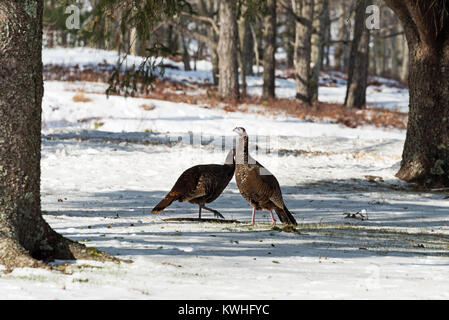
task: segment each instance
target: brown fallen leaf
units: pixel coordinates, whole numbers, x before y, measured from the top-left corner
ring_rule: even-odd
[[[384,182],[383,178],[379,176],[369,175],[365,175],[364,177],[370,182]]]

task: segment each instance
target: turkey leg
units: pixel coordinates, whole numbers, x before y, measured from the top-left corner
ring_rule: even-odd
[[[251,224],[254,225],[255,223],[255,211],[256,211],[254,207],[253,206],[252,217]]]
[[[276,221],[273,215],[272,210],[269,210],[272,222],[272,226],[276,225]]]

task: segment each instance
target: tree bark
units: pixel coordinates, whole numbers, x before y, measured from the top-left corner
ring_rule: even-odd
[[[346,1],[339,1],[338,9],[338,28],[337,41],[335,46],[334,57],[334,68],[338,69],[342,68],[344,63],[344,47],[343,40],[345,40],[347,32],[347,27],[345,22],[347,17],[347,6]]]
[[[42,62],[42,19],[43,1],[11,1],[1,0],[0,5],[0,25],[5,27],[0,28],[0,172],[0,263],[11,269],[15,267],[29,267],[42,266],[44,261],[51,259],[72,259],[89,256],[89,250],[84,246],[64,238],[51,229],[42,217],[40,204],[40,168],[41,146],[41,105],[43,93]]]
[[[245,18],[243,13],[238,22],[239,39],[240,43],[240,47],[242,54],[242,58],[244,70],[245,75],[253,76],[254,52],[254,44],[253,39],[250,28],[250,22]]]
[[[171,51],[169,52],[176,52],[179,47],[178,41],[178,36],[174,31],[174,29],[172,25],[168,25],[160,28],[166,28],[166,40],[165,38],[167,48]]]
[[[240,71],[241,86],[240,87],[241,93],[238,95],[245,97],[247,94],[246,88],[247,90],[246,77],[245,68],[244,59],[241,47],[239,42],[237,42],[238,50],[237,48],[238,53],[237,58],[238,63],[238,67]]]
[[[401,65],[400,80],[405,83],[406,83],[408,78],[409,72],[409,54],[408,45],[406,39],[401,36],[402,40],[402,60]]]
[[[212,70],[213,84],[217,86],[218,86],[219,80],[219,60],[218,55],[216,51],[209,48],[210,49],[210,53],[212,66]]]
[[[380,54],[380,50],[379,45],[380,39],[374,39],[373,42],[373,48],[371,52],[372,56],[372,60],[371,65],[372,71],[375,76],[379,75],[379,62],[381,59]]]
[[[260,75],[259,66],[260,68],[259,50],[258,40],[257,35],[255,31],[255,29],[253,25],[250,25],[250,29],[253,39],[253,43],[254,49],[253,47],[255,60],[256,66],[256,71],[257,69],[256,75],[258,76]]]
[[[267,98],[275,98],[275,61],[276,39],[276,0],[267,0],[267,14],[265,18],[264,39],[264,44],[263,65],[264,69],[263,74],[263,86],[262,97],[266,99]]]
[[[294,0],[295,8],[294,8],[296,15],[302,20],[296,22],[295,50],[295,54],[294,58],[295,62],[296,98],[309,104],[311,100],[310,83],[310,73],[311,51],[312,22],[313,16],[313,10],[314,0]]]
[[[449,83],[446,70],[449,70],[449,46],[447,42],[442,53],[419,45],[413,48],[410,55],[410,73],[408,82],[410,93],[410,106],[407,133],[402,158],[401,168],[397,174],[399,178],[410,182],[414,181],[424,184],[449,186]]]
[[[219,10],[220,32],[218,46],[217,50],[219,58],[219,80],[218,91],[220,96],[224,98],[229,98],[237,100],[239,96],[238,67],[238,31],[234,8],[236,4],[236,0],[224,0],[220,2]]]
[[[129,38],[129,53],[134,56],[137,55],[138,51],[138,45],[139,41],[136,27],[132,27],[134,28],[131,28]]]
[[[410,101],[409,115],[406,138],[402,156],[401,167],[396,176],[403,180],[433,187],[449,186],[449,83],[447,73],[449,69],[449,15],[438,6],[444,6],[443,1],[437,1],[430,6],[430,3],[424,2],[417,4],[413,1],[401,0],[386,0],[387,5],[394,11],[402,23],[408,44],[410,63],[408,83],[409,83]]]
[[[215,13],[217,10],[217,3],[213,0],[198,0],[198,9],[200,14],[207,17],[211,19],[216,23],[217,21],[217,16]],[[209,46],[210,58],[212,65],[212,70],[213,84],[218,86],[219,72],[219,61],[217,51],[217,49]],[[212,39],[214,43],[218,43],[218,35],[213,27],[209,27],[206,31],[207,36]]]
[[[187,71],[191,71],[190,60],[190,55],[188,51],[188,48],[185,37],[181,35],[180,34],[180,38],[182,49],[182,59],[184,66],[184,70]]]
[[[286,53],[286,67],[289,68],[293,68],[294,66],[294,44],[293,46],[295,39],[295,21],[294,17],[290,14],[286,13],[284,19],[284,30],[281,34],[282,39],[283,43],[283,47]]]
[[[323,67],[325,68],[329,68],[330,66],[330,42],[332,37],[331,36],[331,21],[329,13],[329,2],[330,1],[326,0],[327,8],[327,12],[325,13],[324,22],[324,36],[323,57]]]
[[[366,102],[366,93],[369,59],[369,44],[370,34],[365,25],[365,11],[367,6],[371,4],[372,0],[362,0],[357,3],[355,16],[354,33],[354,37],[352,43],[349,63],[347,89],[345,100],[345,106],[352,108],[361,108],[365,106]]]
[[[310,81],[311,101],[318,101],[319,75],[323,63],[324,47],[324,43],[326,32],[326,15],[328,15],[328,0],[315,0],[314,6],[313,25],[313,31],[311,39],[311,77]]]

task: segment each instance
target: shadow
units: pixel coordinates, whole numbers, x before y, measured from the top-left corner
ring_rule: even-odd
[[[370,182],[363,179],[345,179],[325,180],[324,176],[321,181],[307,182],[281,187],[286,205],[299,223],[299,233],[290,233],[271,230],[269,212],[256,212],[256,227],[249,226],[252,208],[240,194],[237,186],[233,180],[218,199],[208,205],[223,214],[226,218],[241,221],[241,225],[225,225],[190,222],[165,222],[162,218],[183,217],[198,217],[198,206],[188,203],[174,202],[159,215],[151,214],[151,210],[170,190],[118,190],[109,192],[77,193],[74,198],[59,203],[56,197],[43,197],[42,208],[47,211],[43,214],[56,229],[68,238],[94,245],[113,255],[169,255],[275,257],[297,256],[302,257],[358,257],[391,255],[402,256],[447,256],[449,249],[449,204],[442,193],[419,192],[397,180],[391,180]],[[125,133],[82,131],[77,133],[62,133],[43,136],[43,146],[50,146],[60,144],[80,144],[78,139],[86,139],[90,141],[82,144],[82,148],[111,148],[132,152],[136,151],[121,142],[142,143],[165,143],[167,135],[141,132]],[[359,148],[365,151],[375,152],[379,148],[396,142],[382,142],[374,146]],[[345,217],[349,213],[362,212],[366,212],[366,220]],[[331,168],[333,163],[322,162],[314,164],[314,168]],[[293,159],[302,157],[299,151],[288,156]],[[340,148],[347,148],[345,140],[341,140]],[[212,217],[211,213],[205,212],[203,217]]]
[[[419,236],[392,232],[348,230],[336,228],[322,228],[317,227],[312,229],[300,228],[300,234],[291,234],[269,230],[263,231],[248,231],[178,232],[140,232],[137,237],[123,234],[98,236],[93,235],[89,237],[90,241],[98,242],[103,244],[120,240],[121,246],[95,246],[99,249],[113,255],[126,256],[130,255],[185,256],[222,257],[274,257],[313,257],[342,258],[361,258],[373,256],[407,257],[418,256],[424,257],[437,256],[449,256],[448,250],[443,248],[449,244],[449,239],[446,235],[442,240],[440,236]],[[67,234],[73,241],[84,241],[84,236]]]
[[[285,202],[297,219],[299,233],[279,232],[270,228],[268,212],[256,212],[256,227],[250,227],[251,208],[239,193],[235,183],[231,182],[223,194],[209,206],[219,211],[227,218],[242,221],[241,225],[225,225],[190,222],[166,222],[161,219],[172,217],[197,217],[198,207],[192,204],[175,202],[159,215],[150,214],[151,210],[168,191],[152,191],[124,190],[96,193],[83,200],[61,202],[57,210],[45,212],[45,216],[61,219],[65,216],[79,218],[77,227],[61,227],[57,230],[72,240],[94,242],[97,248],[117,256],[138,255],[174,255],[218,257],[246,256],[251,257],[308,257],[359,258],[371,256],[449,256],[449,236],[447,232],[449,224],[448,206],[440,193],[421,193],[398,186],[392,183],[373,183],[357,180],[337,180],[282,187]],[[345,212],[357,212],[365,208],[369,220],[349,219],[344,216]]]

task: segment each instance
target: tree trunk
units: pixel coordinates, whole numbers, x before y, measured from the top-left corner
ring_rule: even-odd
[[[315,0],[314,8],[313,23],[313,31],[311,41],[311,77],[310,81],[311,101],[318,101],[319,74],[323,64],[324,43],[326,32],[326,15],[328,15],[328,0]]]
[[[275,98],[275,61],[276,39],[276,0],[267,0],[267,14],[265,18],[264,39],[263,69],[263,86],[262,97],[266,99],[267,98]]]
[[[218,87],[219,95],[224,98],[239,99],[238,66],[238,32],[235,14],[233,8],[236,4],[236,0],[224,0],[220,2],[219,10],[220,30],[219,40],[217,49],[219,58],[219,83]]]
[[[347,89],[345,100],[345,106],[352,108],[354,107],[361,108],[366,105],[366,93],[369,59],[369,41],[370,35],[368,30],[365,25],[365,10],[372,0],[362,0],[357,3],[355,16],[354,33],[354,37],[352,43],[349,63]]]
[[[254,49],[253,47],[254,52],[254,56],[256,61],[256,71],[257,69],[256,75],[259,76],[260,76],[260,70],[259,72],[260,66],[259,51],[258,40],[257,35],[255,31],[255,29],[253,25],[250,25],[250,28],[253,39],[253,43]]]
[[[245,97],[247,93],[246,88],[247,90],[246,77],[246,76],[244,64],[244,58],[240,46],[239,42],[237,42],[238,48],[238,56],[237,54],[238,67],[240,71],[241,87],[240,86],[241,92],[239,95]]]
[[[381,41],[382,49],[382,67],[381,76],[385,77],[389,77],[390,76],[389,71],[389,52],[388,41],[384,40]]]
[[[247,89],[246,80],[246,75],[252,75],[252,59],[253,55],[252,44],[252,37],[249,28],[249,23],[245,17],[246,8],[247,7],[243,6],[240,18],[238,22],[238,54],[238,62],[240,71],[241,85],[241,95],[246,97],[246,87]]]
[[[137,31],[136,27],[132,27],[130,31],[129,40],[130,44],[129,49],[129,53],[132,55],[136,56],[138,52],[138,42],[139,42],[138,38]]]
[[[295,12],[302,20],[296,22],[295,51],[295,70],[296,92],[296,98],[304,102],[308,103],[311,101],[310,90],[310,73],[311,51],[312,22],[313,16],[313,10],[314,0],[295,0]]]
[[[245,75],[253,76],[254,49],[253,51],[254,46],[253,39],[250,28],[250,22],[245,18],[243,13],[238,22],[238,26],[240,45],[242,55],[243,69]]]
[[[391,45],[390,43],[391,49],[391,70],[392,78],[397,79],[399,78],[400,74],[400,68],[399,70],[400,63],[399,55],[400,53],[400,47],[401,45],[399,37],[400,36],[390,37]]]
[[[323,67],[328,69],[330,66],[330,42],[332,37],[331,36],[331,20],[329,14],[329,2],[330,1],[326,0],[327,8],[327,12],[325,13],[324,24],[324,37],[323,58]]]
[[[178,42],[178,37],[177,33],[174,32],[174,29],[172,25],[168,25],[168,26],[165,27],[165,26],[160,27],[162,31],[165,31],[166,28],[166,45],[170,52],[176,52],[179,47]]]
[[[188,48],[185,37],[181,35],[180,34],[180,38],[182,49],[182,59],[184,66],[184,70],[187,71],[191,71],[190,60],[190,55],[188,51]]]
[[[41,215],[40,200],[41,115],[41,105],[43,93],[42,62],[42,19],[43,1],[2,1],[0,3],[0,25],[9,27],[0,29],[0,193],[0,263],[10,269],[16,267],[31,267],[44,265],[41,260],[58,259],[73,259],[77,257],[86,257],[90,254],[86,247],[64,238],[51,229]]]
[[[402,40],[402,58],[400,76],[400,80],[405,83],[406,83],[408,78],[409,72],[409,53],[407,41],[404,37]]]
[[[372,64],[371,62],[372,67],[372,71],[375,76],[379,75],[379,62],[381,59],[380,54],[380,50],[379,45],[380,39],[374,39],[373,42],[373,48],[371,52],[372,56]]]
[[[344,46],[343,41],[346,37],[347,30],[346,21],[347,16],[346,9],[346,1],[339,0],[338,10],[338,27],[337,42],[335,46],[334,57],[334,66],[337,70],[343,67],[344,57]]]
[[[216,51],[210,48],[209,47],[211,58],[212,68],[213,84],[218,86],[219,82],[219,60],[218,55]]]
[[[443,49],[429,48],[423,45],[419,45],[410,50],[410,72],[408,81],[410,94],[410,106],[406,139],[402,157],[401,167],[396,176],[403,180],[436,186],[449,186],[449,83],[447,73],[449,69],[449,43],[447,39]]]
[[[426,2],[416,3],[410,0],[384,0],[387,4],[396,14],[402,23],[408,44],[410,61],[408,78],[410,98],[410,105],[406,138],[402,156],[401,167],[396,176],[408,182],[414,182],[431,187],[449,187],[449,83],[447,73],[449,69],[449,14],[442,9],[445,5],[444,1]]]
[[[284,18],[283,31],[280,36],[282,37],[283,47],[286,53],[286,68],[290,68],[294,67],[294,45],[293,45],[295,38],[295,20],[293,16],[289,14],[286,14]]]
[[[208,17],[212,19],[217,23],[217,16],[215,13],[217,10],[218,3],[213,0],[198,0],[198,10],[200,15]],[[210,46],[208,46],[209,51],[210,55],[210,59],[212,64],[212,76],[214,85],[218,86],[219,80],[218,82],[219,76],[219,61],[218,56],[217,49]],[[218,43],[218,36],[212,27],[206,28],[206,33],[207,37],[211,39],[213,42]]]

